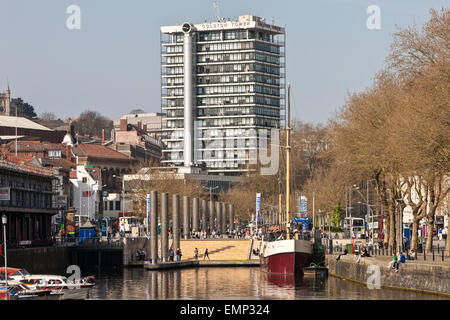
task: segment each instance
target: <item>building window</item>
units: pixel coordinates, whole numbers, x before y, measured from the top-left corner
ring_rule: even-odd
[[[119,210],[120,212],[121,208],[121,201],[115,201],[116,210]]]
[[[109,201],[110,206],[109,204],[109,210],[112,211],[114,210],[114,202],[113,201]]]
[[[49,153],[49,157],[52,158],[61,158],[61,150],[50,150]]]

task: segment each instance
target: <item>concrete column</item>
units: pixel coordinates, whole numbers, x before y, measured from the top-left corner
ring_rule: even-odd
[[[156,191],[152,191],[151,194],[151,219],[150,223],[151,243],[151,254],[152,264],[157,264],[158,262],[158,234],[157,230],[158,222],[158,194]]]
[[[216,202],[216,229],[222,234],[223,234],[222,221],[222,203],[220,202]]]
[[[208,226],[209,224],[207,218],[208,220],[208,214],[207,210],[208,210],[207,202],[206,200],[202,200],[202,224],[201,222],[202,228],[202,232],[204,232],[208,230]]]
[[[190,199],[188,196],[184,196],[183,201],[183,233],[184,239],[189,239],[190,231]]]
[[[179,196],[177,195],[173,195],[172,199],[173,199],[172,207],[173,213],[172,220],[173,228],[172,226],[173,232],[173,249],[175,253],[178,247],[180,247],[180,235],[179,214],[179,207],[180,209],[179,202]]]
[[[168,261],[168,252],[169,248],[167,247],[169,246],[168,231],[168,197],[169,197],[167,193],[163,193],[162,195],[161,193],[161,255],[163,263]]]
[[[210,201],[209,204],[209,233],[210,235],[215,228],[214,222],[215,216],[215,205],[214,201]]]
[[[227,230],[228,214],[227,205],[226,203],[222,203],[222,228],[221,233],[224,234],[225,234]]]
[[[194,151],[193,151],[194,121],[195,106],[194,101],[195,97],[194,88],[194,53],[195,42],[194,37],[194,27],[189,23],[183,24],[183,29],[185,34],[184,39],[184,166],[189,167],[193,165],[193,157]]]
[[[199,224],[199,219],[200,215],[199,210],[199,198],[194,198],[193,201],[193,213],[192,230],[193,232],[197,232],[200,231]]]
[[[235,216],[234,215],[234,206],[233,204],[229,204],[229,218],[230,232],[232,232],[235,228],[234,224],[234,220]]]

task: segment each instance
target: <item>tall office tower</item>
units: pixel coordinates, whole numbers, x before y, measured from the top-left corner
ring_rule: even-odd
[[[181,25],[161,27],[162,110],[167,115],[166,146],[163,163],[169,166],[193,168],[197,166],[208,169],[208,173],[237,174],[247,170],[248,164],[256,164],[259,136],[267,136],[271,129],[279,129],[284,118],[286,101],[285,64],[285,29],[271,24],[267,24],[264,19],[250,15],[245,15],[234,21],[207,22],[200,24],[185,23]]]

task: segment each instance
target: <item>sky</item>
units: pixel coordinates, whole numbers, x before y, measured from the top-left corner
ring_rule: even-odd
[[[170,1],[126,0],[0,0],[0,91],[4,91],[9,81],[13,97],[20,97],[35,107],[36,113],[52,112],[59,118],[76,117],[85,110],[95,110],[111,119],[117,118],[133,109],[140,108],[147,112],[160,112],[160,27],[189,21],[195,24],[214,20],[215,12],[212,0]],[[449,7],[449,0],[264,0],[219,0],[221,17],[236,19],[241,15],[250,13],[264,18],[286,28],[287,80],[292,86],[292,118],[312,123],[325,123],[344,102],[349,92],[358,92],[371,85],[375,73],[383,67],[396,27],[404,28],[415,23],[420,26],[428,20],[430,8]],[[66,10],[71,5],[77,5],[81,10],[80,30],[68,30],[66,23],[70,16]],[[366,11],[371,4],[380,7],[380,29],[369,30],[366,22],[373,14]]]

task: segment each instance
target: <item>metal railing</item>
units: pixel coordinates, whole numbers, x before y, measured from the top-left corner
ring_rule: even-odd
[[[408,255],[407,260],[438,262],[450,262],[450,256],[447,255],[447,251],[445,247],[441,247],[438,245],[432,248],[431,252],[424,249],[423,250],[419,249],[420,250],[411,256],[408,249]],[[370,243],[365,245],[357,244],[354,246],[352,251],[348,251],[347,254],[360,254],[362,247],[366,248],[369,254],[374,257],[382,256],[391,257],[395,254],[394,250],[377,245],[373,246]],[[336,254],[340,254],[344,253],[345,248],[349,248],[351,244],[349,245],[334,245],[332,251]],[[324,245],[327,250],[329,249],[329,245],[325,243]]]

